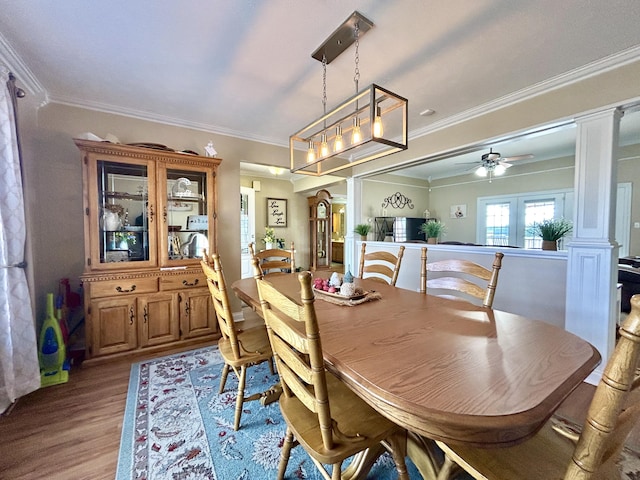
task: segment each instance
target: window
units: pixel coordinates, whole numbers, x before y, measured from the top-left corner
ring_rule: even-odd
[[[571,189],[551,192],[536,192],[512,196],[478,197],[478,218],[477,243],[486,245],[509,246],[518,246],[528,248],[541,248],[541,238],[527,233],[527,227],[542,220],[557,217],[572,218],[571,208],[573,195]]]

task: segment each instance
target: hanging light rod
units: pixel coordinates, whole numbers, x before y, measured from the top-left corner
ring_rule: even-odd
[[[331,34],[317,50],[312,54],[312,58],[322,62],[324,54],[327,65],[336,58],[355,42],[355,38],[353,33],[355,29],[355,25],[358,24],[359,32],[360,37],[372,28],[375,24],[355,10],[348,19]]]

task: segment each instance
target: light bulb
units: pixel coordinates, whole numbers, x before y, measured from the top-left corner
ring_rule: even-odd
[[[309,140],[309,146],[307,154],[307,163],[311,163],[315,161],[316,159],[316,154],[314,146],[312,139],[310,142]]]
[[[360,119],[357,117],[355,117],[353,122],[353,126],[351,143],[354,144],[361,142],[362,138],[362,136],[360,126]]]
[[[342,130],[341,126],[337,126],[336,129],[336,134],[334,144],[334,152],[336,152],[343,149],[344,147],[343,141]]]
[[[379,138],[383,136],[384,132],[383,127],[383,123],[382,123],[380,107],[377,107],[376,111],[376,115],[374,120],[373,129],[373,137]]]
[[[506,170],[506,168],[501,164],[497,164],[494,170],[494,175],[498,176],[504,174]]]
[[[321,142],[319,152],[319,156],[321,157],[325,157],[329,155],[330,151],[329,152],[329,147],[327,141],[326,133],[321,134]]]
[[[486,177],[488,173],[488,172],[487,168],[485,166],[481,166],[477,168],[475,172],[477,176]]]

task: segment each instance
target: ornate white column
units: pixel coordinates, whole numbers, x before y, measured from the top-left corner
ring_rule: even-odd
[[[603,359],[601,364],[588,378],[589,383],[597,383],[601,376],[605,365],[614,348],[616,325],[616,297],[618,246],[615,240],[615,224],[617,169],[617,154],[621,113],[617,108],[603,111],[576,118],[577,128],[575,166],[575,199],[573,239],[567,244],[568,254],[565,329],[585,339],[597,348]]]

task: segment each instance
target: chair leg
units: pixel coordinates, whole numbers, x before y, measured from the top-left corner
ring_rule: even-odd
[[[332,465],[332,473],[331,480],[342,480],[342,472],[341,468],[342,466],[342,462],[338,462],[338,463]]]
[[[283,480],[286,470],[290,456],[290,454],[293,444],[293,433],[289,427],[287,427],[284,442],[282,447],[280,459],[279,464],[277,480]]]
[[[441,468],[439,472],[436,480],[447,480],[452,479],[454,475],[460,468],[449,456],[445,454],[444,461]]]
[[[235,413],[234,428],[235,431],[239,430],[244,400],[244,392],[245,388],[247,367],[243,365],[240,373],[238,389],[236,405]]]
[[[225,363],[223,369],[221,376],[219,390],[219,394],[222,394],[224,391],[224,389],[230,368],[228,364]]]
[[[407,438],[406,431],[402,431],[394,434],[389,438],[387,440],[391,448],[391,452],[395,463],[398,474],[398,478],[401,480],[409,480],[408,472],[406,467],[405,458],[407,454]]]
[[[270,372],[271,375],[274,375],[275,373],[274,365],[273,361],[273,357],[270,357],[268,361]]]

